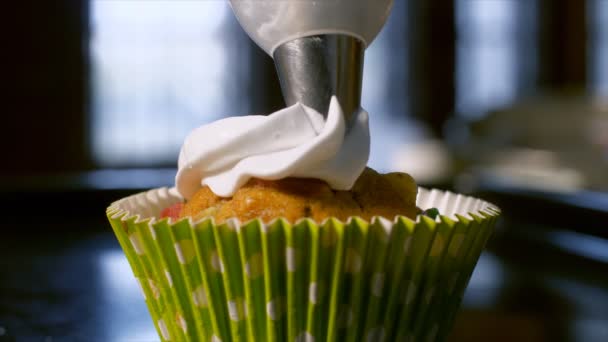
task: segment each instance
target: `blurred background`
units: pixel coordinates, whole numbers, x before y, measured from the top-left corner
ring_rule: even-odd
[[[502,207],[505,216],[472,278],[451,341],[608,341],[608,0],[397,0],[386,28],[367,50],[362,105],[369,111],[373,141],[369,165],[381,171],[407,171],[421,184],[479,196]],[[4,155],[0,175],[0,202],[6,209],[0,241],[0,341],[27,340],[140,341],[157,339],[126,262],[105,220],[104,209],[111,201],[140,190],[172,185],[178,150],[191,129],[226,116],[270,113],[284,106],[272,59],[250,41],[234,18],[226,0],[55,0],[7,2],[2,11],[5,40],[3,52],[3,116],[0,140]]]

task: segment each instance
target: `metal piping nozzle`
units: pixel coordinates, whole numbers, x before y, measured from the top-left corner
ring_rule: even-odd
[[[280,81],[283,95],[286,103],[289,106],[299,102],[316,110],[325,116],[328,112],[331,97],[335,95],[341,104],[347,124],[360,107],[365,46],[362,41],[352,36],[332,34],[302,37],[285,43],[276,48],[273,55]]]

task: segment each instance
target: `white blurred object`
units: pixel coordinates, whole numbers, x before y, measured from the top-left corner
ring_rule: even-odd
[[[511,149],[499,150],[493,157],[493,163],[486,167],[481,168],[478,172],[483,176],[490,177],[494,180],[506,185],[518,186],[541,191],[572,193],[582,189],[585,184],[585,178],[581,172],[573,168],[567,166],[560,162],[559,157],[556,153],[548,151],[521,148],[519,149]]]
[[[568,93],[551,93],[525,101],[506,109],[492,113],[486,118],[470,125],[470,135],[465,143],[454,148],[454,154],[468,165],[466,169],[475,175],[508,185],[553,192],[572,192],[583,189],[608,191],[608,119],[608,109],[606,98],[597,98]]]
[[[452,165],[449,153],[445,144],[438,140],[423,140],[423,141],[407,144],[400,145],[395,151],[391,159],[391,164],[390,169],[409,173],[413,177],[421,184],[430,184],[445,181],[452,175]]]
[[[230,0],[232,8],[240,23],[254,41],[271,56],[275,49],[284,43],[298,38],[315,35],[337,34],[353,36],[364,42],[367,46],[371,44],[382,28],[390,12],[394,0],[250,0]]]

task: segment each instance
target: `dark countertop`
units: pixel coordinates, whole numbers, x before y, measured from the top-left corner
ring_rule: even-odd
[[[75,203],[74,193],[54,192],[35,195],[29,194],[30,203],[49,203],[49,208],[28,216],[29,207],[20,202],[14,216],[5,218],[2,227],[3,235],[0,239],[0,341],[158,341],[157,337],[138,286],[104,216],[104,204],[112,198],[118,198],[130,191],[80,192]],[[581,235],[571,230],[556,229],[529,222],[507,210],[494,237],[479,262],[468,289],[450,341],[608,341],[608,256],[608,243],[602,238]],[[581,244],[592,254],[580,255],[567,243],[587,238]],[[69,216],[65,211],[65,207],[71,208]],[[32,202],[32,196],[41,202]]]

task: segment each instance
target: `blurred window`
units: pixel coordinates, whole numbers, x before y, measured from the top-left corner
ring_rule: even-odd
[[[226,26],[232,24],[227,18],[230,13],[228,1],[150,1],[128,0],[117,1],[91,0],[91,33],[90,48],[92,75],[92,155],[101,167],[175,164],[179,149],[186,135],[195,127],[224,115],[240,113],[239,101],[230,100],[239,97],[232,93],[238,68],[229,66],[230,44],[235,44]]]
[[[456,0],[456,23],[457,35],[456,108],[458,113],[469,119],[478,119],[490,110],[509,104],[522,92],[534,86],[536,67],[535,26],[536,0],[517,1],[509,0]]]
[[[366,51],[362,99],[363,107],[369,110],[384,112],[388,115],[392,113],[402,117],[408,107],[408,97],[402,95],[407,94],[407,48],[406,39],[407,31],[406,13],[407,7],[405,1],[398,1],[393,4],[393,9],[383,29]]]
[[[403,145],[421,140],[424,134],[420,124],[415,123],[409,115],[410,104],[408,94],[408,50],[407,27],[407,1],[395,1],[390,17],[379,35],[366,51],[362,98],[362,105],[370,114],[370,127],[372,138],[369,165],[374,168],[383,171],[394,169],[400,164],[401,153]]]
[[[593,93],[594,92],[608,97],[608,1],[604,0],[592,0],[588,3],[590,30],[590,59],[589,78]]]

